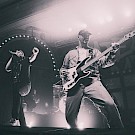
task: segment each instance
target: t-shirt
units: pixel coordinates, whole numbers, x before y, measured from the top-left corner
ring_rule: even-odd
[[[88,60],[90,61],[94,58],[99,56],[102,53],[97,49],[93,48],[89,49],[80,48],[76,48],[76,49],[69,51],[66,55],[64,59],[63,64],[61,68],[62,69],[69,69],[73,67],[76,67],[80,61],[80,64],[84,59],[89,58]],[[110,53],[108,56],[104,56],[101,58],[96,62],[91,65],[87,68],[86,67],[85,72],[87,69],[91,71],[89,78],[90,77],[99,77],[99,68],[102,67],[100,68],[108,67],[114,64],[114,62],[112,58],[110,57]],[[110,63],[111,61],[111,65]]]
[[[13,58],[11,69],[13,79],[13,83],[18,83],[18,82],[22,84],[26,84],[30,82],[30,72],[31,62],[30,64],[29,59],[30,58],[26,57],[23,59],[19,58],[15,56]]]

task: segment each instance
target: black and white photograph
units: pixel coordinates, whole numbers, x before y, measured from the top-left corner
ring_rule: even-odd
[[[123,135],[135,135],[135,46],[135,0],[51,0],[0,0],[0,135]]]

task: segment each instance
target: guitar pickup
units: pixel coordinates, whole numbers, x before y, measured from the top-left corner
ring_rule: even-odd
[[[75,82],[73,82],[69,84],[68,87],[72,86],[74,83]]]
[[[72,77],[75,78],[75,73],[74,71]]]

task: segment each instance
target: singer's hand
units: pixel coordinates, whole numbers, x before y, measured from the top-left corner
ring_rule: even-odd
[[[34,47],[32,51],[34,54],[38,54],[39,53],[39,49],[36,47]]]

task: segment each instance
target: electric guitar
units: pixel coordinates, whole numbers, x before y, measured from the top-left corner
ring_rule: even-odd
[[[87,68],[96,62],[102,57],[111,51],[112,51],[113,47],[114,46],[111,46],[99,55],[91,60],[90,59],[89,57],[88,57],[82,61],[82,62],[75,67],[68,69],[66,69],[66,72],[69,73],[67,78],[62,81],[63,89],[65,91],[67,91],[74,87],[80,79],[84,78],[90,75],[91,71],[89,70],[90,71],[85,71]],[[121,44],[135,35],[135,30],[125,35],[122,39],[117,42],[120,45]]]

